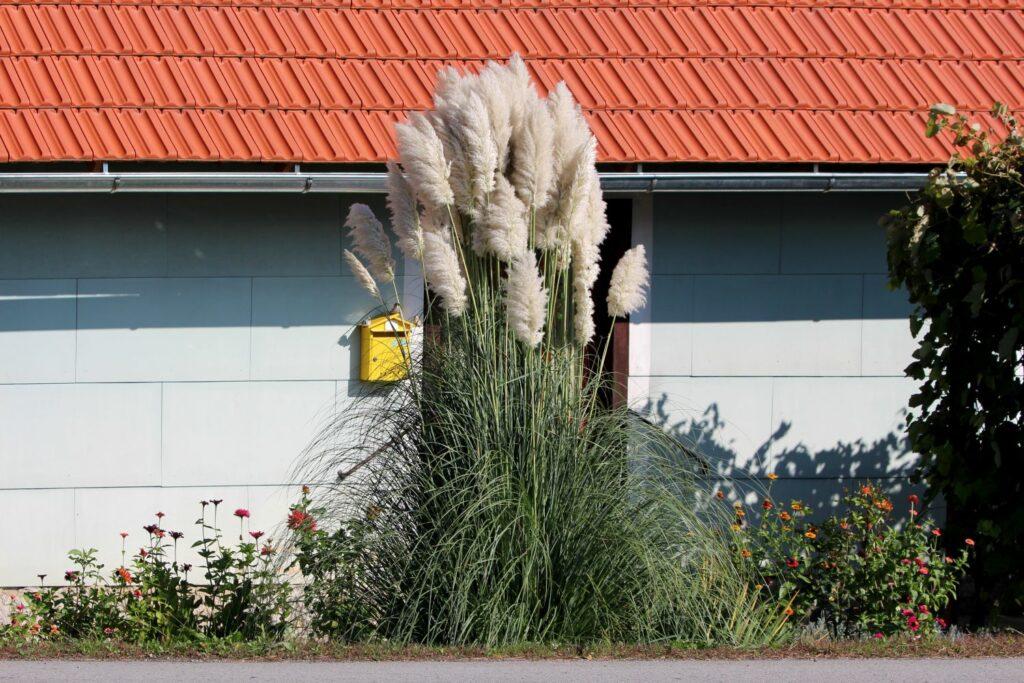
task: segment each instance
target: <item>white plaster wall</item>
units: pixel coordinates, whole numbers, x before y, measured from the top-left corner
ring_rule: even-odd
[[[287,486],[295,460],[321,425],[354,394],[356,363],[348,335],[373,303],[343,268],[340,257],[342,217],[355,197],[248,195],[0,196],[0,586],[36,584],[39,572],[59,581],[68,565],[64,554],[73,547],[97,547],[108,568],[120,564],[120,530],[129,531],[129,548],[140,546],[156,511],[165,512],[164,526],[185,531],[190,545],[201,499],[222,498],[227,518],[237,506],[252,510],[252,527],[270,531],[280,524],[297,492]],[[232,533],[236,519],[223,525]]]
[[[868,479],[879,481],[898,497],[906,495],[914,459],[904,440],[905,409],[914,385],[902,375],[914,348],[907,320],[909,305],[901,293],[888,290],[884,232],[877,219],[903,199],[899,194],[728,194],[658,195],[640,200],[651,205],[634,212],[634,242],[646,244],[651,255],[652,287],[649,307],[631,320],[631,403],[697,447],[721,477],[735,478],[752,487],[764,486],[769,472],[782,477],[772,486],[776,494],[812,500],[821,511],[833,504],[840,491]]]

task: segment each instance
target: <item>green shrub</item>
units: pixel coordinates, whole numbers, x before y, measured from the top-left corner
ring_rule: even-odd
[[[185,534],[161,528],[163,513],[157,513],[156,523],[146,525],[147,543],[127,561],[126,532],[122,532],[122,564],[106,578],[95,549],[71,551],[68,556],[77,568],[65,572],[65,585],[44,587],[29,593],[9,624],[0,628],[0,638],[113,638],[133,642],[197,640],[203,638],[235,638],[248,640],[281,637],[288,622],[290,588],[274,559],[275,550],[269,540],[260,544],[263,532],[244,529],[248,510],[235,510],[240,525],[239,544],[227,544],[215,521],[219,501],[213,501],[213,519],[207,520],[209,501],[202,501],[203,515],[196,521],[201,537],[192,544],[203,561],[193,574],[201,581],[189,581],[192,565],[177,561],[178,545]]]
[[[1024,213],[1024,137],[1005,107],[997,105],[993,112],[1008,132],[1001,139],[943,105],[935,107],[928,125],[928,136],[950,132],[958,150],[946,168],[933,170],[925,187],[908,206],[889,215],[888,257],[892,286],[905,288],[915,308],[909,326],[919,345],[905,373],[918,382],[918,391],[910,400],[908,431],[911,448],[920,455],[920,474],[928,484],[930,496],[942,495],[948,507],[946,526],[957,536],[976,535],[978,556],[971,568],[971,604],[965,606],[977,620],[999,613],[1024,613],[1024,464],[1024,373]]]
[[[744,525],[743,507],[737,507],[736,544],[739,554],[765,574],[765,590],[790,604],[797,618],[805,621],[822,620],[835,636],[863,635],[930,634],[946,629],[948,625],[942,615],[952,599],[967,564],[968,550],[975,542],[968,538],[954,557],[947,555],[940,545],[941,530],[928,519],[917,519],[920,508],[916,494],[909,497],[909,522],[900,528],[893,523],[893,504],[877,487],[867,483],[840,502],[847,512],[815,524],[808,521],[808,508],[800,501],[775,501],[770,493],[762,500],[759,522],[750,528]]]

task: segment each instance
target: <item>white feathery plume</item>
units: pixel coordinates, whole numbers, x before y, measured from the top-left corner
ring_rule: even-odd
[[[375,278],[383,283],[390,283],[394,278],[395,261],[392,256],[391,244],[381,224],[369,206],[361,203],[351,204],[345,224],[354,243],[353,251],[366,260]]]
[[[492,254],[502,261],[509,262],[528,248],[529,232],[526,213],[526,208],[516,195],[513,186],[503,175],[498,175],[495,189],[488,198],[487,210],[481,215],[481,222],[476,225],[473,234],[473,249],[480,256]]]
[[[543,329],[546,317],[547,300],[548,294],[543,285],[543,279],[537,268],[536,257],[532,251],[527,250],[521,253],[512,263],[508,270],[505,285],[506,316],[510,328],[519,340],[530,347],[536,347],[543,339]]]
[[[638,245],[626,251],[614,269],[611,278],[607,300],[609,315],[613,317],[624,317],[642,308],[646,303],[646,291],[649,281],[645,250],[643,245]]]
[[[521,200],[534,210],[541,210],[546,206],[550,198],[554,179],[554,159],[553,155],[554,133],[554,125],[550,113],[542,100],[531,89],[523,95],[522,114],[513,130],[512,146],[514,153],[512,158],[511,179]]]
[[[377,285],[369,271],[355,255],[346,248],[343,252],[343,256],[353,273],[358,283],[368,291],[374,297],[380,299],[381,295]]]
[[[457,255],[446,233],[433,229],[424,231],[424,246],[423,269],[425,279],[430,289],[438,295],[441,306],[454,316],[458,317],[465,311],[467,303],[466,281],[461,270]]]
[[[555,161],[556,175],[561,175],[573,162],[578,152],[593,136],[579,107],[564,81],[556,84],[549,94],[547,100],[554,128],[554,144],[553,149]]]
[[[438,208],[452,204],[454,197],[449,180],[450,174],[449,164],[446,160],[444,147],[429,119],[420,112],[412,112],[407,123],[396,124],[395,128],[400,159],[403,167],[408,174],[408,179],[420,201]]]
[[[489,62],[481,73],[478,82],[478,92],[488,111],[492,138],[494,142],[497,155],[497,172],[503,173],[508,161],[510,140],[512,135],[512,110],[518,107],[523,93],[522,89],[514,87],[510,77],[511,71],[509,67],[493,62]]]
[[[464,104],[459,109],[460,128],[458,132],[467,155],[467,164],[471,170],[472,208],[479,210],[485,204],[487,195],[494,190],[495,178],[498,168],[498,148],[494,137],[487,106],[479,94],[471,90]],[[478,76],[474,83],[481,83]]]
[[[595,331],[593,319],[594,310],[591,291],[599,272],[599,245],[588,240],[573,242],[571,247],[572,263],[574,315],[574,328],[576,341],[583,346],[592,339]]]
[[[417,209],[417,201],[412,187],[396,163],[389,161],[387,165],[387,203],[391,217],[392,227],[398,237],[397,244],[402,253],[407,257],[418,261],[422,260],[423,244],[422,230]]]

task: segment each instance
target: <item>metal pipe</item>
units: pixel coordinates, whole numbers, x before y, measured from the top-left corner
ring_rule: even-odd
[[[327,173],[307,172],[288,173],[258,172],[195,172],[0,173],[0,193],[224,192],[339,193],[385,193],[385,174],[350,172]],[[603,189],[608,192],[631,194],[673,192],[757,192],[912,191],[922,188],[927,177],[925,173],[832,173],[738,171],[707,173],[632,172],[600,174]]]

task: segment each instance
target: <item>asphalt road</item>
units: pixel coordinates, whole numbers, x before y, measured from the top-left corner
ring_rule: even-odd
[[[0,661],[0,681],[245,681],[386,681],[390,682],[423,681],[585,681],[601,682],[638,681],[721,681],[736,682],[757,681],[815,683],[819,681],[837,681],[843,683],[896,681],[900,683],[948,681],[958,683],[1024,681],[1024,659],[976,659],[839,660],[663,661],[597,661],[575,660],[541,661],[371,662],[260,662],[116,661]]]

